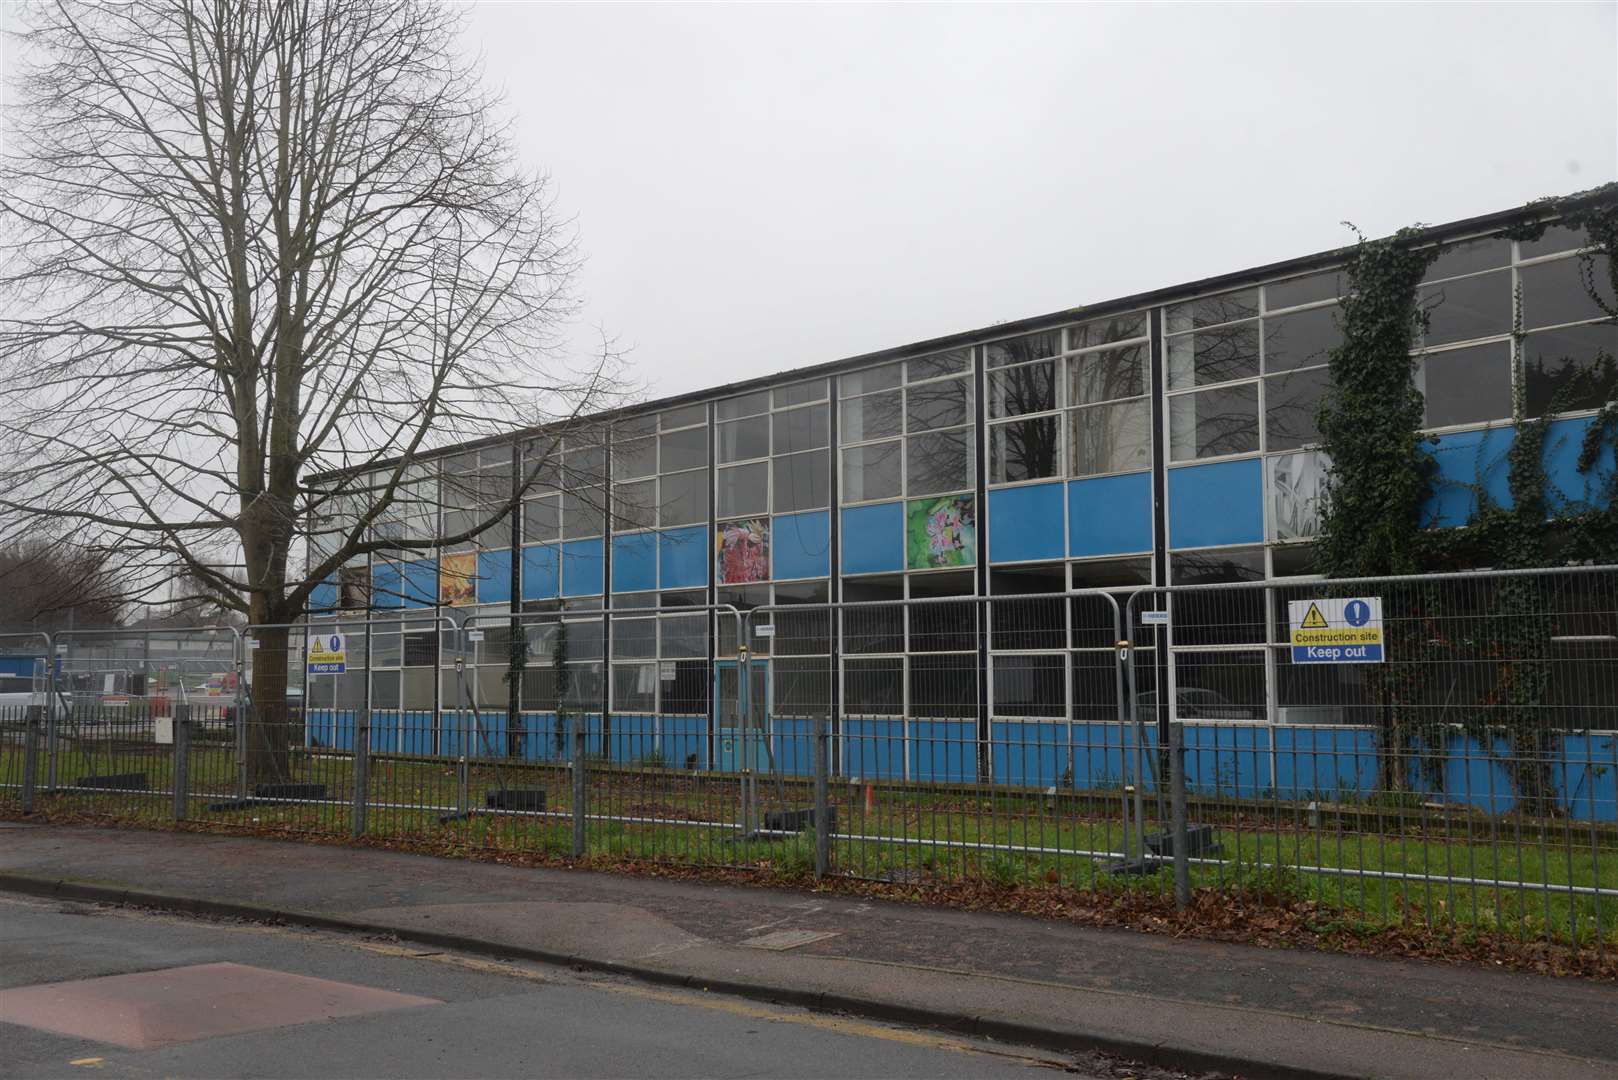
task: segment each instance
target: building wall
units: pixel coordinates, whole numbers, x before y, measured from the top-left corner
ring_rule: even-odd
[[[481,708],[507,702],[505,615],[568,612],[573,703],[620,726],[635,716],[688,724],[712,711],[711,657],[731,655],[735,643],[689,614],[603,621],[599,610],[1023,595],[1087,588],[1284,579],[1306,572],[1325,463],[1314,426],[1344,280],[1332,268],[1091,319],[1075,316],[1031,333],[914,355],[662,409],[561,437],[453,454],[415,476],[416,490],[381,528],[412,539],[453,535],[510,492],[514,474],[541,473],[518,521],[427,558],[350,568],[316,594],[316,608],[371,608],[407,619],[373,638],[371,674],[324,687],[333,703],[432,711],[475,696]],[[1544,408],[1569,366],[1618,352],[1618,330],[1589,298],[1574,235],[1553,227],[1540,242],[1482,238],[1449,247],[1421,287],[1428,322],[1413,361],[1425,392],[1440,480],[1426,511],[1433,526],[1464,525],[1483,494],[1503,502],[1514,395],[1530,416]],[[828,626],[776,644],[767,707],[785,725],[797,703],[837,700],[859,722],[949,724],[987,742],[1001,724],[1053,724],[1112,715],[1111,646],[1106,612],[1061,605],[1042,614],[1044,632],[984,643],[949,626]],[[1164,669],[1170,706],[1186,719],[1282,726],[1301,722],[1286,654],[1262,617],[1247,631],[1253,662],[1212,667],[1203,656],[1177,653]],[[1559,510],[1574,509],[1601,485],[1573,468],[1581,435],[1598,403],[1590,400],[1555,423],[1546,453]],[[443,606],[498,624],[471,653],[465,687],[450,685],[450,655],[408,622]],[[549,668],[525,675],[521,706],[539,717],[557,706]],[[548,656],[558,632],[554,622],[530,643],[531,656]],[[1200,717],[1184,690],[1221,704]]]

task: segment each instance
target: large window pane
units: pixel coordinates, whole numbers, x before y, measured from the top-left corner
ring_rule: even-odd
[[[1057,476],[1061,465],[1059,418],[1054,415],[993,425],[989,429],[990,451],[990,483],[1008,483]]]
[[[1056,408],[1056,361],[1046,361],[992,371],[988,375],[989,417],[994,418],[1015,416],[1046,411]]]
[[[829,658],[820,657],[809,659],[778,659],[772,662],[773,690],[773,716],[779,718],[809,718],[829,715],[831,696],[831,666]]]
[[[657,620],[653,618],[630,618],[614,617],[612,627],[612,648],[615,659],[656,657],[657,639]]]
[[[657,523],[657,482],[656,479],[615,484],[613,491],[615,529],[624,531],[654,527]]]
[[[970,366],[970,349],[960,349],[947,352],[911,359],[906,362],[906,376],[908,381],[914,382],[966,371]]]
[[[1455,276],[1506,266],[1511,260],[1510,241],[1499,237],[1485,237],[1461,242],[1445,244],[1425,275],[1425,280],[1434,281]]]
[[[657,470],[657,444],[654,438],[641,438],[618,443],[613,446],[613,474],[615,479],[631,479],[655,475]]]
[[[1150,404],[1146,399],[1091,407],[1072,411],[1069,453],[1072,476],[1083,476],[1149,467],[1151,460],[1151,423]]]
[[[1168,383],[1170,389],[1182,389],[1251,377],[1259,374],[1259,325],[1256,320],[1169,338]]]
[[[1273,311],[1313,302],[1337,298],[1344,292],[1344,276],[1341,270],[1333,269],[1321,273],[1282,281],[1269,283],[1264,286],[1266,310]]]
[[[722,463],[752,459],[768,456],[770,443],[770,418],[766,415],[716,425],[718,461]]]
[[[1428,325],[1424,341],[1429,345],[1445,344],[1508,333],[1511,329],[1513,314],[1511,275],[1507,270],[1425,287],[1420,290],[1419,303],[1427,313]]]
[[[664,411],[660,417],[660,427],[665,431],[705,424],[707,419],[707,404],[700,403]]]
[[[953,379],[909,387],[906,391],[907,413],[907,428],[908,432],[928,431],[966,423],[971,419],[971,398],[969,381],[965,379]]]
[[[902,431],[902,390],[893,391],[842,401],[840,416],[840,441],[846,444],[897,435]]]
[[[910,436],[907,449],[907,494],[915,496],[965,489],[973,486],[974,478],[970,449],[972,440],[970,428],[947,432],[937,432]]]
[[[759,414],[767,411],[770,406],[770,394],[766,390],[755,393],[718,401],[715,405],[715,418],[720,421]]]
[[[838,381],[840,395],[846,397],[888,389],[900,385],[903,375],[903,363],[896,362],[840,376]]]
[[[1114,317],[1094,320],[1068,328],[1068,349],[1073,350],[1092,347],[1147,336],[1148,317],[1146,312],[1132,312]]]
[[[867,660],[846,660],[844,666],[844,711],[849,716],[901,716],[904,710],[903,683],[903,660],[897,657]]]
[[[754,464],[719,469],[717,473],[718,482],[717,493],[718,516],[723,517],[763,513],[768,511],[768,463],[761,462]]]
[[[1317,411],[1330,382],[1329,368],[1317,368],[1266,377],[1265,386],[1267,451],[1291,449],[1319,441],[1320,435],[1317,420]]]
[[[660,481],[660,522],[665,527],[705,522],[709,515],[709,481],[706,469],[692,471],[663,476]]]
[[[1144,395],[1146,386],[1147,348],[1143,344],[1110,350],[1105,350],[1074,357],[1069,360],[1069,405],[1087,404]]]
[[[845,503],[896,497],[901,494],[901,442],[895,441],[850,448],[842,451],[842,497]]]
[[[706,612],[691,615],[665,616],[659,618],[660,654],[663,658],[679,657],[707,657],[709,653],[709,633],[710,617]]]
[[[1254,288],[1208,297],[1169,307],[1167,314],[1168,333],[1173,333],[1210,326],[1256,316],[1259,312],[1258,290]]]
[[[674,432],[660,436],[660,468],[664,473],[700,467],[706,467],[709,459],[707,429],[700,427]]]
[[[986,349],[987,367],[994,368],[1055,356],[1061,349],[1060,331],[1049,331],[1028,335],[1015,339],[990,344]]]
[[[1246,384],[1171,397],[1169,403],[1171,458],[1177,461],[1256,451],[1259,447],[1257,385]]]
[[[1506,419],[1511,416],[1511,348],[1509,342],[1498,342],[1487,345],[1423,355],[1419,369],[1420,387],[1426,398],[1425,426],[1438,427]]]
[[[773,645],[776,655],[829,655],[833,613],[828,609],[829,587],[825,580],[776,585],[775,602],[780,605],[770,617],[776,628]]]
[[[772,389],[772,405],[778,409],[815,401],[824,401],[827,397],[827,383],[825,379],[819,379]]]
[[[910,715],[919,718],[969,718],[977,716],[977,657],[972,653],[953,654],[915,654],[910,657]]]
[[[1305,367],[1325,365],[1329,362],[1329,351],[1342,343],[1342,333],[1337,324],[1341,309],[1334,306],[1312,309],[1277,317],[1268,317],[1263,322],[1265,372],[1277,372]]]
[[[1614,299],[1608,259],[1604,256],[1582,256],[1522,267],[1520,273],[1524,326],[1529,328],[1557,325],[1610,316],[1618,310],[1618,302]]]
[[[777,413],[774,417],[773,450],[776,455],[826,447],[828,435],[827,412],[824,404]]]
[[[773,510],[777,513],[820,508],[829,505],[829,475],[826,450],[817,450],[774,458]]]
[[[1614,376],[1614,360],[1618,355],[1618,325],[1601,323],[1530,333],[1522,341],[1525,406],[1529,416],[1541,416],[1555,404],[1564,411],[1598,408],[1618,394]],[[1579,380],[1576,372],[1599,370],[1598,377]]]
[[[577,538],[603,534],[605,493],[600,488],[587,488],[576,491],[565,491],[562,496],[562,535],[566,538]]]
[[[618,713],[654,713],[656,709],[656,695],[658,684],[658,665],[654,663],[615,663],[613,667],[613,710]]]
[[[842,592],[846,606],[841,613],[843,650],[848,653],[902,653],[905,647],[904,579],[899,577],[849,578],[844,580]]]
[[[1066,715],[1066,655],[998,655],[993,658],[992,707],[995,716],[1063,719]]]

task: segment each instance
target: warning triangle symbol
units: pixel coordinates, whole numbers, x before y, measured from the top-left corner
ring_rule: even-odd
[[[1316,603],[1311,602],[1310,606],[1301,624],[1301,629],[1328,629],[1328,624]]]

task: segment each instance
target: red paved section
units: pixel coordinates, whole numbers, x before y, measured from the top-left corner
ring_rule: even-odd
[[[231,963],[216,963],[43,985],[0,991],[0,1021],[135,1049],[143,1049],[271,1028],[439,1003],[432,999]]]

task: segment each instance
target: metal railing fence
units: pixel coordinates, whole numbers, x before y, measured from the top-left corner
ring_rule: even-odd
[[[188,819],[222,826],[607,859],[650,859],[923,884],[962,881],[1088,889],[1143,888],[1186,902],[1197,888],[1239,891],[1253,902],[1308,906],[1366,926],[1424,924],[1611,947],[1618,927],[1618,569],[1595,568],[1325,582],[1266,581],[873,602],[619,607],[558,603],[498,616],[397,612],[246,630],[234,647],[235,680],[168,678],[144,699],[63,691],[118,658],[44,636],[38,699],[0,707],[0,804],[128,819]],[[1337,619],[1355,602],[1376,604],[1381,660],[1295,657],[1301,611],[1318,602]],[[345,671],[309,675],[306,642],[322,632],[346,638]],[[249,691],[283,666],[291,692],[272,704]]]

